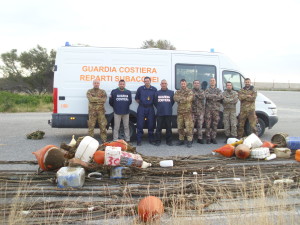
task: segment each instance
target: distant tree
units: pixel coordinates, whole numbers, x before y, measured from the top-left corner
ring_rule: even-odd
[[[155,42],[153,39],[148,40],[144,41],[142,47],[140,48],[144,49],[151,48],[156,48],[168,50],[176,50],[176,49],[169,41],[165,40],[159,40]]]
[[[52,49],[48,55],[47,49],[38,45],[37,47],[32,49],[28,51],[22,52],[19,57],[15,48],[9,52],[1,54],[1,58],[3,62],[4,66],[0,67],[4,78],[1,79],[1,89],[5,90],[30,93],[30,94],[35,93],[42,94],[48,92],[52,92],[53,78],[54,74],[53,69],[55,61],[56,52]]]

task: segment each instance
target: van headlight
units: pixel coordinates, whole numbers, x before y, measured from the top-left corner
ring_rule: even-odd
[[[277,108],[271,107],[273,108],[270,107],[269,109],[272,111],[272,115],[276,115],[277,113]]]

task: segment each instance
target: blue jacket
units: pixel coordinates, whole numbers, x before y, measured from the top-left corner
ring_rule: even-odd
[[[172,107],[174,104],[174,98],[173,100],[174,95],[174,91],[170,90],[166,89],[168,90],[160,90],[156,92],[155,97],[155,101],[154,103],[157,109],[157,116],[165,116],[172,115]]]
[[[122,92],[119,88],[112,90],[111,94],[109,98],[109,104],[113,107],[114,111],[115,114],[122,115],[129,114],[129,107],[132,102],[132,95],[130,91],[126,89],[125,88]]]
[[[145,87],[145,85],[138,88],[136,93],[135,100],[139,100],[139,106],[148,107],[149,107],[153,106],[154,102],[155,92],[156,94],[157,89],[155,87],[151,86],[148,88]]]

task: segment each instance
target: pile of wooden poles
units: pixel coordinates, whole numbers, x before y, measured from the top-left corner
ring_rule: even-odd
[[[208,155],[208,156],[172,157],[167,158],[174,160],[174,167],[166,168],[159,167],[159,161],[166,158],[142,156],[145,161],[151,162],[153,166],[145,169],[135,168],[130,168],[131,176],[126,179],[110,179],[107,168],[100,169],[104,177],[100,180],[87,177],[83,187],[76,189],[58,189],[55,183],[56,172],[46,172],[38,174],[33,170],[6,170],[0,172],[1,191],[0,195],[1,201],[0,208],[1,212],[0,217],[1,221],[7,222],[18,219],[29,224],[33,224],[48,220],[52,223],[69,223],[89,220],[93,221],[105,219],[136,216],[137,202],[142,198],[150,195],[157,196],[163,201],[166,213],[172,216],[174,208],[182,210],[192,210],[197,213],[204,213],[207,206],[224,198],[239,198],[247,196],[258,196],[262,191],[266,194],[272,194],[274,189],[273,180],[288,179],[295,181],[291,184],[285,185],[285,189],[294,189],[299,187],[300,168],[298,164],[290,160],[282,161],[245,161],[232,158],[226,158]],[[0,161],[0,164],[36,164],[36,161]]]

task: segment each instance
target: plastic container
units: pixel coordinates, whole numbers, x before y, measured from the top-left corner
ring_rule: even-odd
[[[228,138],[227,140],[227,144],[232,144],[239,141],[239,139],[235,138]]]
[[[288,148],[274,148],[274,152],[278,158],[290,158],[291,154],[291,150]]]
[[[57,170],[59,169],[65,165],[66,158],[63,156],[67,153],[66,152],[56,147],[52,147],[45,153],[44,158],[44,164],[46,168],[46,170]]]
[[[277,157],[275,153],[274,153],[269,156],[264,159],[267,160],[267,161],[275,159]]]
[[[39,166],[41,170],[45,171],[49,169],[48,168],[47,169],[44,163],[45,162],[44,157],[47,152],[48,151],[52,148],[59,148],[54,145],[47,145],[40,149],[35,152],[32,152],[32,154],[34,154],[38,161]]]
[[[110,170],[110,177],[111,179],[115,179],[130,178],[131,176],[131,172],[130,168],[126,167],[115,167]]]
[[[286,138],[287,146],[288,148],[292,150],[295,150],[300,149],[300,137],[288,137]]]
[[[83,138],[78,147],[75,154],[75,158],[77,158],[85,162],[89,162],[93,157],[94,154],[99,146],[99,142],[95,139],[89,136],[87,136]]]
[[[147,168],[152,166],[152,164],[145,161],[143,161],[141,168]]]
[[[161,167],[173,167],[173,160],[162,160],[164,161],[160,161],[160,163],[159,163]]]
[[[263,147],[259,147],[261,148],[256,148],[252,149],[250,154],[251,158],[262,159],[264,159],[268,157],[269,155],[270,157],[270,153],[269,148]]]
[[[261,146],[262,146],[263,143],[262,142],[259,138],[258,136],[253,133],[249,135],[243,142],[243,144],[247,145],[250,148],[257,148]]]
[[[114,166],[118,166],[120,165],[121,153],[121,147],[117,147],[107,146],[105,149],[105,156],[104,163],[105,165]]]
[[[84,185],[85,177],[85,170],[81,167],[63,167],[59,169],[57,173],[57,187],[61,188],[65,188],[69,187],[78,188],[83,186]]]
[[[286,139],[288,136],[288,134],[283,133],[279,133],[274,135],[273,136],[271,139],[271,141],[274,145],[275,143],[277,147],[285,147],[287,146]]]
[[[123,166],[141,167],[142,167],[143,163],[143,161],[142,157],[138,154],[134,154],[123,151],[121,151],[120,161],[120,165]]]

